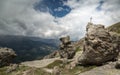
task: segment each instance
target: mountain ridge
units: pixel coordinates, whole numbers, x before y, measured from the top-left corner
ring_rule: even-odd
[[[119,34],[120,34],[120,22],[119,22],[117,23],[116,23],[106,28],[110,31],[115,32]]]
[[[44,56],[50,53],[55,50],[57,50],[58,46],[58,40],[54,39],[47,39],[36,37],[19,36],[11,35],[0,35],[0,47],[6,47],[11,48],[15,51],[18,56],[16,57],[15,62],[18,62],[32,60],[39,59]]]

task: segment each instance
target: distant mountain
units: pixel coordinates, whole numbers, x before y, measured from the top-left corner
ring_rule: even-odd
[[[114,32],[119,33],[120,35],[120,22],[117,23],[108,27],[108,30]]]
[[[48,54],[52,52],[53,52],[53,51],[58,49],[58,43],[59,41],[55,39],[45,39],[37,37],[31,37],[21,36],[5,35],[0,35],[0,47],[5,47],[12,48],[17,54],[17,56],[15,60],[13,61],[16,62],[27,61],[32,60],[39,59]]]

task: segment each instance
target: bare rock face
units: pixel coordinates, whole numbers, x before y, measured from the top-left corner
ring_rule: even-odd
[[[0,67],[5,65],[9,65],[12,60],[16,55],[14,51],[12,49],[8,48],[0,48]]]
[[[65,58],[69,59],[73,58],[75,54],[75,50],[70,40],[70,36],[68,36],[60,38],[61,44],[60,45],[60,49],[59,53],[61,58]]]
[[[119,51],[120,51],[120,34],[114,32],[110,32],[110,36],[111,34],[113,41],[112,39],[113,43],[116,43],[116,45]],[[120,57],[119,56],[119,58],[120,58]]]
[[[113,39],[109,32],[105,29],[103,25],[95,25],[91,23],[88,23],[86,30],[87,31],[84,42],[83,52],[81,56],[79,58],[79,63],[84,65],[89,64],[100,65],[108,61],[116,59],[117,55],[118,57],[118,52],[119,52],[117,44],[112,41],[116,39]]]

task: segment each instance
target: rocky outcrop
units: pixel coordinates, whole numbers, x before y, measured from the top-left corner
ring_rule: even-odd
[[[112,40],[117,40],[113,38],[110,34],[105,28],[103,25],[95,25],[92,23],[88,23],[86,30],[87,31],[84,42],[83,52],[81,56],[79,58],[79,63],[84,65],[89,64],[101,65],[102,64],[108,61],[116,59],[116,58],[118,55],[119,50],[118,49],[118,44],[114,43],[116,42]]]
[[[14,51],[12,49],[8,48],[0,48],[0,67],[5,65],[9,65],[12,60],[16,55]]]
[[[75,49],[70,40],[70,36],[68,36],[60,38],[61,43],[60,44],[60,49],[59,53],[61,58],[65,58],[70,59],[74,57],[75,53]]]
[[[70,59],[74,57],[75,53],[75,49],[79,46],[76,45],[79,43],[74,43],[70,41],[70,36],[65,36],[67,37],[61,37],[60,40],[61,41],[60,46],[60,50],[55,51],[48,55],[44,57],[44,59],[55,58],[57,57]]]

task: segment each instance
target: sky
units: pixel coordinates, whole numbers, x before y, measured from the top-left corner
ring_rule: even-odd
[[[63,36],[70,35],[70,37],[74,40],[78,40],[84,36],[86,32],[85,30],[86,28],[87,23],[90,21],[90,17],[93,17],[92,22],[96,24],[102,24],[106,26],[106,27],[118,22],[120,22],[120,0],[0,0],[0,35],[13,35],[32,36],[46,38],[50,39],[59,38]]]

